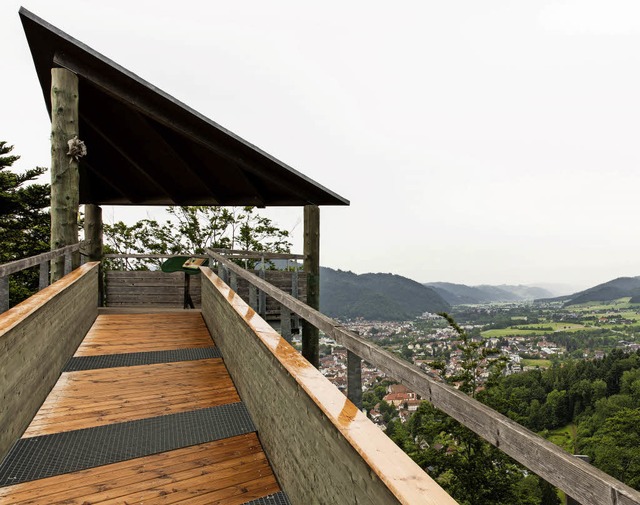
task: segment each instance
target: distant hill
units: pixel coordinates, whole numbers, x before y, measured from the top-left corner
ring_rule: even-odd
[[[496,286],[486,285],[472,286],[443,282],[433,282],[424,284],[435,289],[450,305],[471,304],[478,304],[496,302],[506,302],[530,300],[551,296],[552,293],[542,288],[522,285],[502,285]]]
[[[450,310],[450,305],[434,290],[410,279],[395,274],[371,273],[359,275],[349,272],[320,267],[320,311],[332,317],[352,318],[359,317],[371,320],[403,320],[412,319],[425,312],[440,312]]]
[[[590,302],[610,301],[625,297],[631,297],[633,303],[640,303],[640,276],[634,277],[622,277],[603,283],[582,291],[567,296],[548,299],[544,301],[565,301],[565,305],[567,306]]]

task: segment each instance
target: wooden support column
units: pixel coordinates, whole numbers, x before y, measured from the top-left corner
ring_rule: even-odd
[[[51,150],[51,250],[78,243],[78,239],[79,181],[78,161],[67,155],[69,149],[68,141],[79,134],[78,107],[78,78],[74,73],[62,68],[52,68],[51,96],[52,107]],[[64,256],[52,261],[51,275],[53,283],[64,276]],[[77,268],[80,264],[78,251],[72,255],[72,268]]]
[[[320,269],[320,210],[318,206],[314,205],[306,205],[304,208],[304,270],[307,276],[307,305],[319,311],[320,301],[319,277]],[[319,366],[319,330],[315,327],[306,321],[302,322],[302,353],[305,358],[318,369]]]
[[[86,245],[86,252],[89,261],[102,261],[103,257],[103,233],[102,210],[100,206],[91,204],[87,204],[85,207],[84,232]]]

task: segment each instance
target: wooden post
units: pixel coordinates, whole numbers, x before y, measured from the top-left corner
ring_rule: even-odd
[[[49,285],[50,263],[47,261],[45,261],[40,264],[39,277],[39,291],[45,288]]]
[[[85,204],[84,229],[84,233],[86,248],[86,254],[89,261],[97,261],[102,262],[103,258],[103,231],[102,210],[100,206],[92,204]],[[99,275],[98,279],[99,287],[99,300],[98,305],[102,307],[104,298],[104,289],[103,268],[101,263],[99,270]]]
[[[0,278],[0,313],[5,311],[9,309],[10,304],[9,295],[9,276],[7,275]]]
[[[103,257],[103,234],[102,211],[101,206],[90,204],[86,204],[85,209],[84,230],[86,246],[86,251],[89,261],[102,261]]]
[[[51,92],[52,111],[51,146],[51,250],[78,243],[78,230],[77,219],[79,207],[79,179],[78,162],[67,154],[69,149],[68,141],[78,135],[78,78],[74,73],[62,68],[54,68],[50,71],[52,75]],[[64,276],[64,256],[52,261],[51,275],[53,283]],[[79,266],[79,252],[72,255],[72,268]]]
[[[287,342],[291,343],[292,339],[291,322],[291,314],[290,310],[283,305],[280,305],[280,334]]]
[[[253,310],[257,312],[258,310],[258,291],[257,289],[253,284],[249,284],[249,305]]]
[[[318,206],[314,205],[306,205],[304,208],[304,270],[307,276],[307,305],[319,311],[320,294],[319,289],[320,225],[320,210]],[[317,368],[319,368],[319,330],[308,322],[303,320],[302,327],[302,354],[307,360]]]
[[[266,320],[266,303],[267,305],[266,293],[262,290],[258,290],[258,313],[262,318]],[[262,267],[259,271],[259,275],[261,279],[265,279],[266,273],[264,267],[264,262],[263,260]]]
[[[360,357],[347,349],[347,396],[360,410],[362,407],[362,389],[361,366],[362,361]]]

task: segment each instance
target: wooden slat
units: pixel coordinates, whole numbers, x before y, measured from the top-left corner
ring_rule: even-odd
[[[211,347],[213,343],[208,330],[199,312],[185,312],[158,314],[107,314],[99,315],[86,337],[76,352],[74,356],[84,356],[170,350],[175,349]]]
[[[200,360],[73,372],[64,373],[25,432],[23,438],[110,424],[187,411],[240,401],[226,369],[221,359]]]
[[[63,475],[20,484],[0,489],[0,502],[9,505],[62,502],[72,504],[95,503],[174,503],[178,501],[189,504],[210,503],[239,504],[280,491],[255,433],[243,435],[186,448]]]
[[[114,504],[131,503],[240,504],[281,491],[278,485],[256,434],[250,433],[217,441],[48,478],[31,481],[0,489],[0,504],[19,504],[61,503],[84,505],[91,503]],[[63,373],[23,436],[25,438],[199,409],[241,401],[221,358],[198,360],[89,370]],[[199,311],[148,314],[103,314],[98,317],[75,355],[88,355],[163,350],[213,346],[212,340]]]

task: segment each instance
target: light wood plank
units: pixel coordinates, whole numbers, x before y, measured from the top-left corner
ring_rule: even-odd
[[[197,503],[212,503],[219,499],[228,500],[219,503],[239,503],[238,498],[246,498],[244,502],[280,491],[255,432],[227,439],[95,468],[78,472],[20,484],[0,489],[0,502],[9,505],[65,502],[70,504],[97,503],[174,503],[180,500],[187,504],[204,496],[205,500]]]
[[[133,420],[187,411],[240,401],[222,359],[201,360],[72,372],[63,375],[25,432],[24,438]]]

